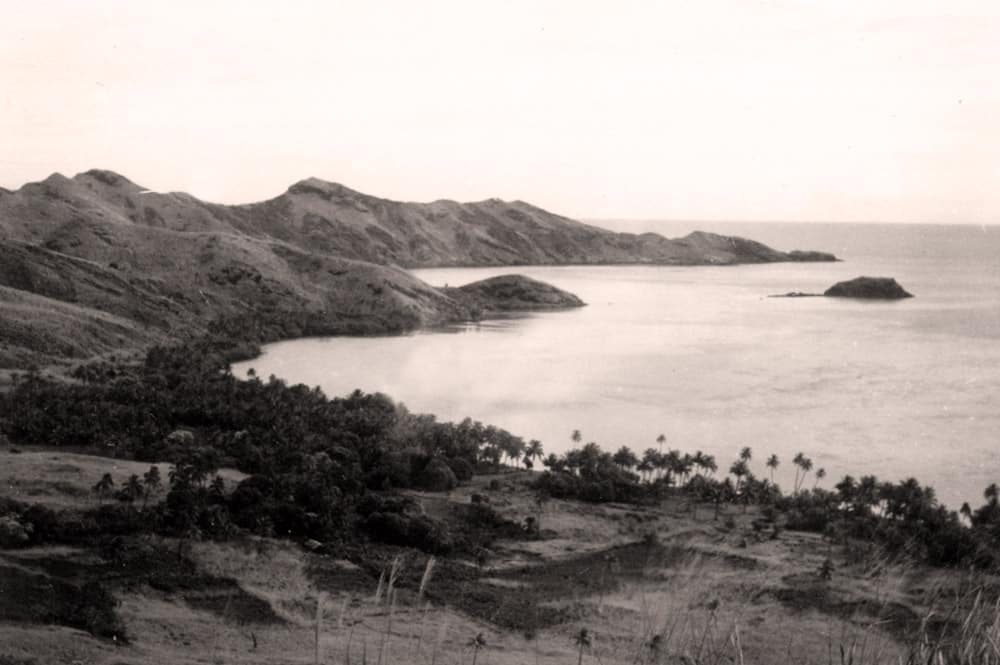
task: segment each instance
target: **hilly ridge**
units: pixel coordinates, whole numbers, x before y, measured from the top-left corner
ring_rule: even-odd
[[[568,219],[520,201],[406,203],[375,197],[314,178],[300,181],[273,199],[238,206],[203,202],[190,194],[154,192],[111,171],[91,170],[70,178],[57,174],[14,191],[0,190],[0,368],[67,358],[83,358],[118,348],[134,348],[204,332],[212,321],[261,313],[306,312],[321,324],[309,329],[336,332],[341,321],[374,322],[368,332],[391,331],[468,318],[480,310],[464,298],[430,287],[408,273],[405,268],[484,265],[651,263],[686,265],[835,259],[825,253],[782,253],[754,241],[699,232],[674,241],[655,234],[616,233]]]

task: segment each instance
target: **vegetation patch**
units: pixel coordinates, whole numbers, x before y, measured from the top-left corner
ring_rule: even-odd
[[[99,581],[92,580],[82,585],[78,585],[39,573],[31,573],[22,568],[0,564],[0,579],[4,579],[0,601],[0,620],[36,624],[56,624],[85,630],[96,636],[127,643],[126,630],[115,612],[116,602],[107,587]]]

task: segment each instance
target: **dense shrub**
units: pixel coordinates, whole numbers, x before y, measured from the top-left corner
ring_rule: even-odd
[[[426,516],[413,516],[402,513],[388,512],[374,512],[362,520],[360,528],[374,540],[388,544],[413,547],[432,554],[448,554],[454,547],[455,543],[446,526]]]
[[[467,459],[460,457],[452,457],[445,460],[451,470],[454,474],[458,482],[467,482],[473,478],[475,471],[474,467]]]
[[[422,470],[417,473],[414,484],[419,488],[429,491],[438,492],[450,491],[456,487],[458,483],[456,475],[445,461],[437,458],[434,458],[425,465]]]

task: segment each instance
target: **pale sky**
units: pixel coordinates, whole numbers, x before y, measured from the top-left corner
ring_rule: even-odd
[[[111,168],[154,190],[184,190],[205,199],[233,204],[269,198],[311,175],[389,198],[406,200],[520,198],[575,218],[598,218],[894,221],[1000,223],[1000,2],[993,0],[890,1],[700,0],[696,2],[542,1],[181,2],[0,0],[0,185],[12,189],[56,171],[69,175],[92,168]]]

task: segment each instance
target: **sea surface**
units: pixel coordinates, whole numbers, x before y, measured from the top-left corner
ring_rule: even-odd
[[[433,285],[456,285],[515,271],[578,294],[589,306],[577,310],[529,314],[390,337],[304,339],[267,345],[263,356],[233,368],[241,376],[252,366],[262,378],[273,374],[292,383],[318,385],[331,397],[357,389],[386,393],[413,411],[437,414],[439,420],[459,420],[467,416],[543,442],[546,452],[566,451],[573,429],[609,450],[626,444],[641,453],[663,432],[670,448],[711,453],[725,469],[744,445],[753,448],[752,470],[766,477],[765,457],[775,452],[783,462],[774,478],[787,489],[792,485],[794,453],[802,451],[827,473],[820,486],[830,487],[842,476],[872,474],[891,481],[912,476],[936,489],[940,499],[954,509],[964,501],[979,505],[984,486],[1000,479],[1000,227],[867,224],[605,222],[601,225],[622,230],[653,230],[675,238],[696,228],[753,238],[780,249],[814,249],[835,252],[843,262],[712,267],[536,267],[414,270],[414,274]],[[768,298],[788,291],[821,292],[835,282],[861,275],[894,277],[917,297],[892,303],[825,298]]]

